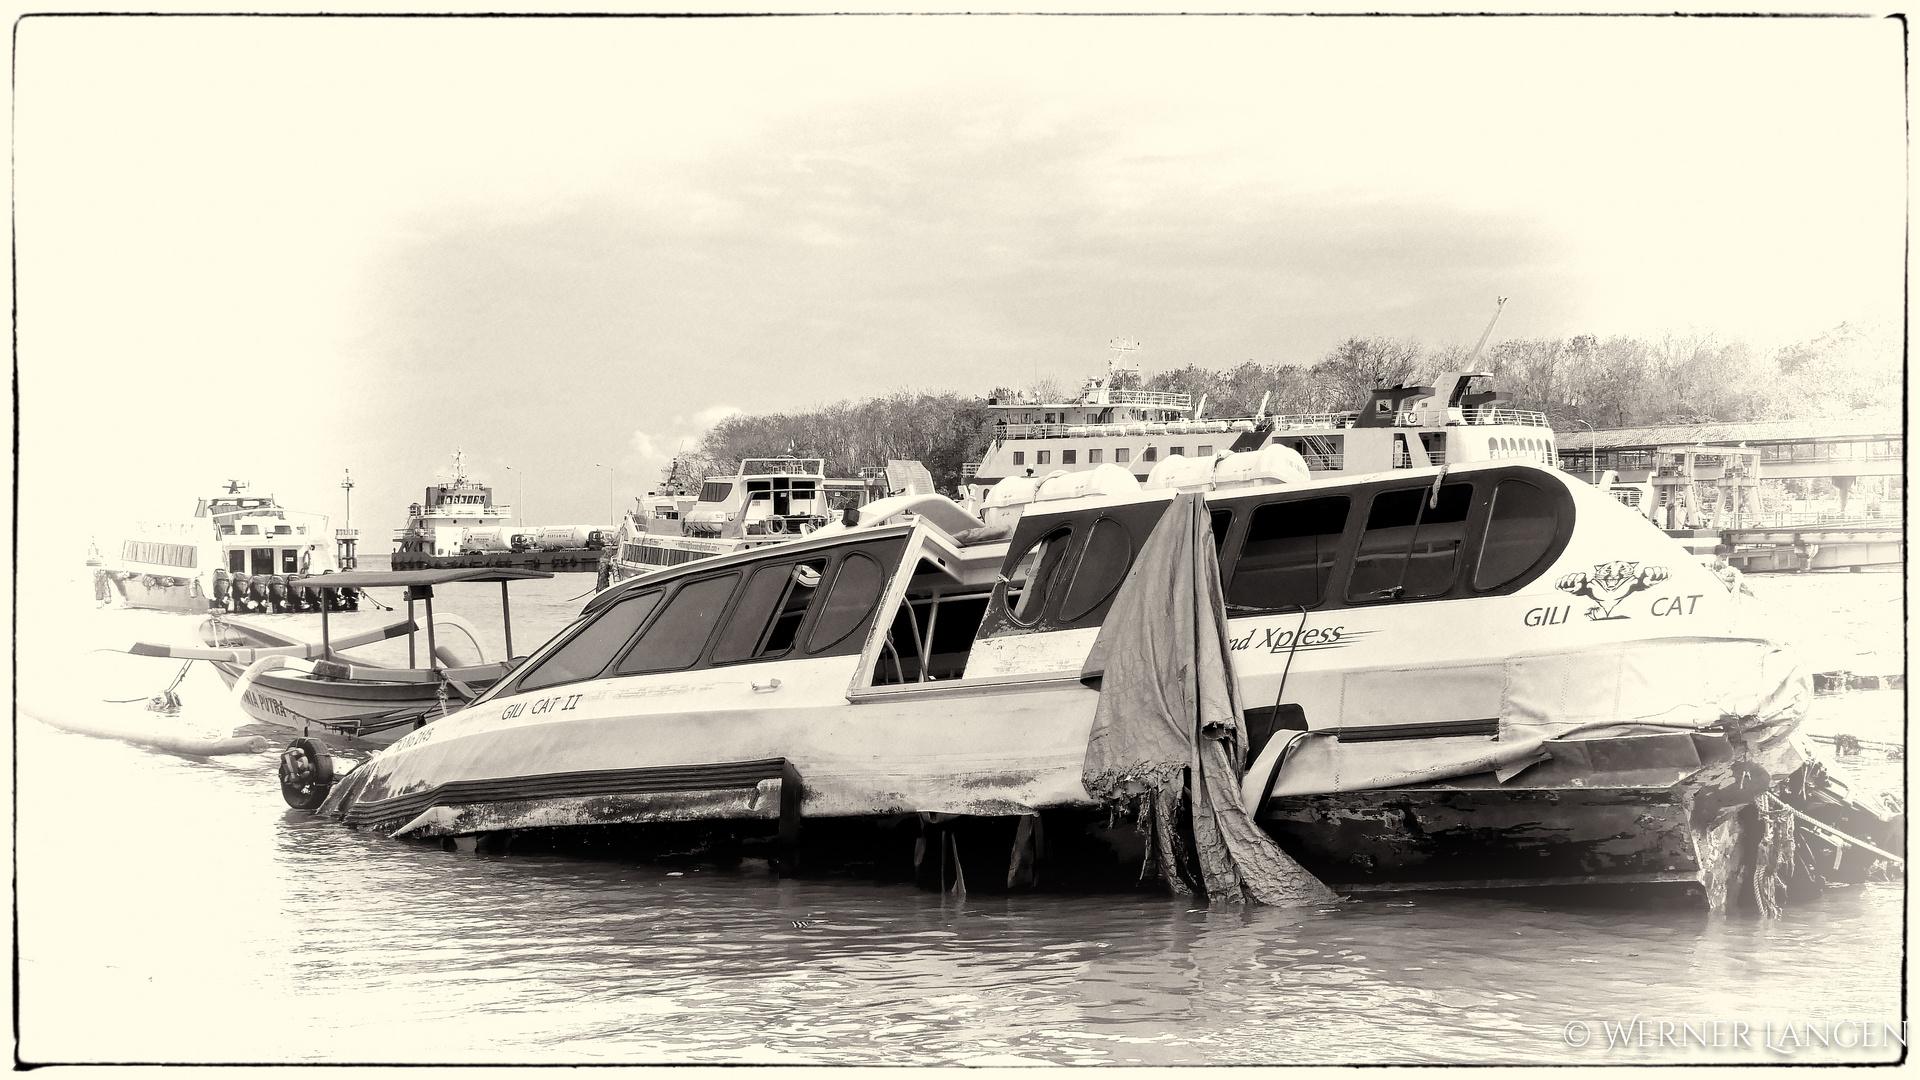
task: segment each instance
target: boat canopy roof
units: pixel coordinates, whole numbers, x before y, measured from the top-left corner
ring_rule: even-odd
[[[352,571],[302,576],[290,579],[290,583],[312,587],[335,588],[397,587],[468,582],[486,583],[525,579],[550,578],[554,576],[552,572],[515,568],[469,567],[396,571]]]

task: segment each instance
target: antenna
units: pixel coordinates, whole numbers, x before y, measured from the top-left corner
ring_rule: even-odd
[[[464,471],[464,456],[462,450],[457,447],[453,456],[453,484],[458,485],[464,483],[466,479],[466,475]]]
[[[1118,372],[1124,370],[1137,370],[1137,366],[1123,363],[1128,355],[1138,350],[1140,346],[1137,340],[1122,338],[1112,338],[1109,344],[1112,354],[1109,360],[1107,379],[1107,385],[1111,388],[1113,376]]]
[[[343,468],[343,479],[340,485],[345,491],[345,512],[344,527],[351,528],[351,491],[355,485],[350,476],[350,469]]]
[[[227,494],[238,494],[248,488],[248,483],[241,481],[229,479],[226,485]]]
[[[1467,359],[1466,367],[1471,370],[1498,319],[1507,297],[1497,297],[1495,313],[1487,325],[1473,351]]]

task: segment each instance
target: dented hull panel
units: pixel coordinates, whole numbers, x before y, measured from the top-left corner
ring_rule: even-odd
[[[1420,786],[1382,791],[1276,798],[1268,801],[1260,820],[1289,853],[1333,885],[1425,884],[1483,888],[1488,882],[1525,883],[1550,879],[1660,881],[1702,873],[1683,789],[1478,789]]]

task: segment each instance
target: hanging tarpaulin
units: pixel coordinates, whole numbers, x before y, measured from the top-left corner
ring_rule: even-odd
[[[1244,741],[1238,686],[1230,662],[1225,610],[1209,515],[1200,494],[1179,494],[1142,548],[1083,667],[1082,679],[1100,678],[1100,694],[1083,769],[1083,783],[1090,794],[1135,820],[1149,841],[1145,875],[1156,870],[1177,893],[1199,888],[1212,900],[1289,906],[1325,902],[1335,895],[1275,845],[1241,805],[1239,792]]]

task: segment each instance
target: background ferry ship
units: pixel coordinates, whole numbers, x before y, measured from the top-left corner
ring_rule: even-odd
[[[214,610],[269,612],[313,610],[322,602],[321,594],[290,585],[288,578],[340,570],[327,514],[281,507],[272,495],[250,496],[245,482],[229,481],[223,494],[199,501],[191,522],[137,522],[127,534],[110,541],[90,562],[95,564],[96,600],[122,599],[127,606],[198,614]]]
[[[1188,394],[1116,388],[1120,367],[1118,349],[1104,377],[1088,381],[1075,401],[988,400],[995,422],[991,444],[966,484],[970,503],[983,505],[989,492],[1000,480],[1117,465],[1144,483],[1156,464],[1170,457],[1207,458],[1279,445],[1297,452],[1312,474],[1356,474],[1495,460],[1525,461],[1554,467],[1557,461],[1555,434],[1543,413],[1509,407],[1509,395],[1490,389],[1491,373],[1470,371],[1442,372],[1431,384],[1375,389],[1361,410],[1266,416],[1264,406],[1252,417],[1203,419]]]
[[[588,525],[514,526],[512,507],[494,502],[492,488],[469,479],[461,451],[455,450],[450,480],[426,488],[423,501],[409,505],[407,525],[395,533],[395,548],[390,565],[395,570],[471,568],[514,568],[553,571],[593,572],[599,565],[606,531]]]

